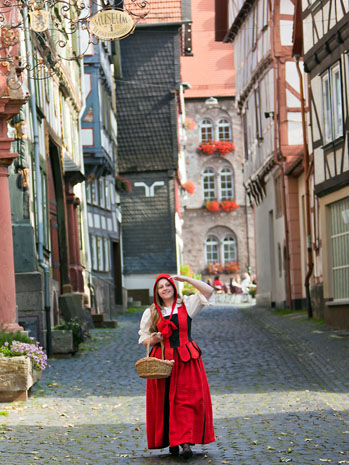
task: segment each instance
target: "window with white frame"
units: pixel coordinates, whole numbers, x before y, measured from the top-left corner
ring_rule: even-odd
[[[108,272],[109,270],[110,272],[110,244],[108,239],[104,238],[104,271]]]
[[[203,194],[204,200],[212,200],[216,198],[216,186],[215,173],[213,169],[209,168],[208,168],[206,169],[205,169],[202,176]]]
[[[343,134],[343,109],[342,86],[340,64],[338,63],[326,71],[322,76],[322,100],[323,104],[324,140],[325,144],[330,142],[342,136]]]
[[[106,205],[106,209],[111,210],[111,196],[110,181],[106,179],[105,182],[105,189]]]
[[[232,236],[226,236],[223,240],[223,264],[224,264],[228,262],[233,262],[237,261],[237,257],[236,242],[234,237]]]
[[[219,178],[220,176],[220,200],[229,200],[234,198],[233,174],[233,171],[229,168],[224,168],[220,170]]]
[[[104,271],[104,251],[103,238],[101,237],[97,237],[97,252],[98,266],[98,270],[103,271]]]
[[[99,181],[99,192],[100,206],[103,208],[105,208],[105,182],[104,178],[100,178]]]
[[[92,269],[94,270],[98,270],[97,250],[97,238],[95,235],[91,235],[91,249],[92,265]]]
[[[202,142],[206,142],[210,140],[213,140],[214,136],[213,138],[214,131],[213,128],[213,124],[209,119],[205,119],[201,121],[200,126],[200,132],[201,140]]]
[[[206,263],[215,263],[219,262],[219,244],[218,239],[214,236],[208,236],[205,242]]]
[[[96,235],[91,235],[91,247],[92,265],[92,269],[96,271],[103,272],[108,272],[111,270],[110,247],[110,242],[108,238]]]
[[[92,201],[93,205],[97,205],[97,207],[99,203],[98,180],[96,179],[94,179],[91,184],[91,193]]]
[[[343,199],[329,205],[330,213],[331,247],[332,268],[333,298],[336,299],[349,299],[349,222],[349,196]]]
[[[86,183],[86,193],[87,203],[90,204],[92,203],[92,198],[91,183]]]
[[[238,258],[237,242],[234,233],[227,233],[225,236],[219,239],[216,235],[212,234],[208,235],[205,241],[205,258],[206,264],[221,263],[223,266],[228,263],[233,262],[237,262]]]
[[[230,141],[231,139],[231,127],[230,123],[227,119],[223,118],[218,121],[217,126],[217,139],[221,141]]]

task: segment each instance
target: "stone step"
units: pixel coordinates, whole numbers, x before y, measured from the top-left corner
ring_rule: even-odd
[[[104,326],[102,327],[107,328],[117,328],[119,326],[117,320],[107,320],[105,321],[104,322]]]
[[[102,328],[104,327],[104,323],[106,319],[106,314],[104,313],[100,314],[93,314],[91,315],[94,327],[97,328]]]

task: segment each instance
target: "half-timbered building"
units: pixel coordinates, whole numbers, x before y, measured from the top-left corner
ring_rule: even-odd
[[[121,254],[121,216],[119,195],[116,190],[117,160],[117,139],[115,78],[118,67],[117,55],[119,42],[101,41],[90,46],[84,58],[84,86],[86,102],[82,116],[82,139],[86,177],[86,195],[88,214],[88,223],[91,257],[90,255],[89,283],[92,312],[101,314],[108,319],[112,319],[116,312],[121,310],[123,303]]]
[[[256,243],[258,291],[257,298],[258,303],[298,307],[302,305],[305,294],[303,285],[306,273],[306,265],[303,251],[305,246],[301,234],[303,226],[302,205],[301,201],[304,188],[302,163],[303,143],[301,101],[301,81],[295,60],[292,55],[292,40],[294,5],[291,0],[284,0],[273,2],[266,0],[231,0],[227,2],[228,12],[228,32],[224,38],[224,42],[232,42],[234,49],[236,105],[241,117],[244,136],[244,157],[243,166],[245,186],[251,201],[256,205]],[[220,24],[226,22],[224,9],[220,8]]]
[[[314,198],[313,243],[315,255],[315,264],[314,273],[316,281],[313,288],[314,303],[324,315],[326,323],[333,326],[349,328],[349,156],[348,152],[349,142],[348,136],[349,132],[348,94],[349,90],[349,7],[347,1],[320,0],[302,0],[302,10],[304,45],[304,66],[309,79],[309,105],[311,110],[310,119],[311,136],[309,142],[314,164]]]
[[[30,100],[12,121],[14,140],[14,149],[20,155],[10,169],[10,182],[17,306],[19,324],[44,345],[51,339],[45,337],[52,326],[60,322],[60,309],[74,305],[82,311],[84,296],[89,294],[87,276],[85,271],[88,264],[88,246],[86,220],[83,159],[80,138],[80,113],[83,107],[82,81],[83,71],[80,60],[70,60],[70,56],[80,56],[80,44],[73,35],[61,40],[66,46],[59,51],[55,50],[50,41],[44,41],[40,35],[26,27],[20,31],[20,56],[28,57],[28,69],[23,74],[23,79],[30,92]],[[62,6],[56,4],[54,12],[63,24]],[[66,59],[56,60],[58,52]],[[33,66],[36,59],[43,66]]]

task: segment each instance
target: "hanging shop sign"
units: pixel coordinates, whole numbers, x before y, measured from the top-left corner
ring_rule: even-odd
[[[31,29],[36,32],[43,32],[47,30],[49,26],[50,14],[50,12],[45,10],[39,9],[35,9],[35,10],[30,12],[29,15],[30,15],[30,19]]]
[[[89,31],[96,37],[103,40],[111,40],[122,39],[133,33],[135,27],[135,23],[129,14],[125,10],[113,9],[106,10],[102,10],[90,18],[89,23]]]

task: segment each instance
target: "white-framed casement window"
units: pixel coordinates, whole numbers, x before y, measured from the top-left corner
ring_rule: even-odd
[[[229,168],[222,168],[220,171],[219,175],[220,183],[220,200],[230,200],[234,198],[234,184],[233,173],[231,169]]]
[[[223,118],[221,118],[217,123],[217,139],[221,141],[230,141],[231,139],[231,127],[230,123],[227,119]]]
[[[98,206],[99,204],[99,197],[98,180],[96,179],[94,179],[91,184],[91,190],[92,204]]]
[[[111,185],[110,181],[106,179],[105,182],[105,190],[106,204],[106,208],[107,210],[111,210]]]
[[[200,132],[201,142],[206,142],[210,140],[213,140],[214,136],[214,130],[212,121],[208,119],[205,119],[201,121],[200,126]]]
[[[109,270],[110,272],[110,243],[108,239],[106,238],[104,238],[104,271],[108,272]]]
[[[104,249],[103,238],[98,236],[97,239],[97,252],[98,266],[98,270],[100,271],[104,271]]]
[[[229,235],[230,236],[226,236],[223,240],[223,264],[227,263],[228,262],[233,262],[237,261],[237,252],[236,241],[234,237]]]
[[[214,236],[208,236],[205,242],[205,247],[206,263],[215,263],[219,262],[219,243],[218,239]]]
[[[215,173],[213,169],[209,168],[208,168],[203,171],[202,177],[203,193],[204,200],[211,200],[216,199],[216,184]]]
[[[256,137],[258,141],[261,141],[263,138],[262,123],[261,114],[260,93],[260,91],[258,87],[255,91],[255,107],[256,127]]]
[[[87,203],[90,204],[92,203],[92,187],[91,183],[86,183],[86,195]]]
[[[322,76],[322,103],[323,101],[324,144],[328,143],[342,136],[343,136],[343,106],[342,85],[340,64],[336,63],[333,67],[327,70]]]
[[[99,181],[99,191],[100,207],[105,208],[105,193],[106,195],[105,188],[105,182],[104,178],[100,178]]]
[[[97,250],[97,238],[95,235],[91,235],[91,251],[92,265],[92,269],[94,270],[98,270]]]
[[[343,199],[329,205],[330,213],[331,246],[332,270],[332,277],[333,297],[335,300],[340,299],[349,299],[349,225],[348,221],[349,217],[349,196]]]
[[[109,272],[111,268],[110,251],[110,242],[108,238],[96,235],[91,235],[91,246],[92,268],[94,271],[105,272]]]

